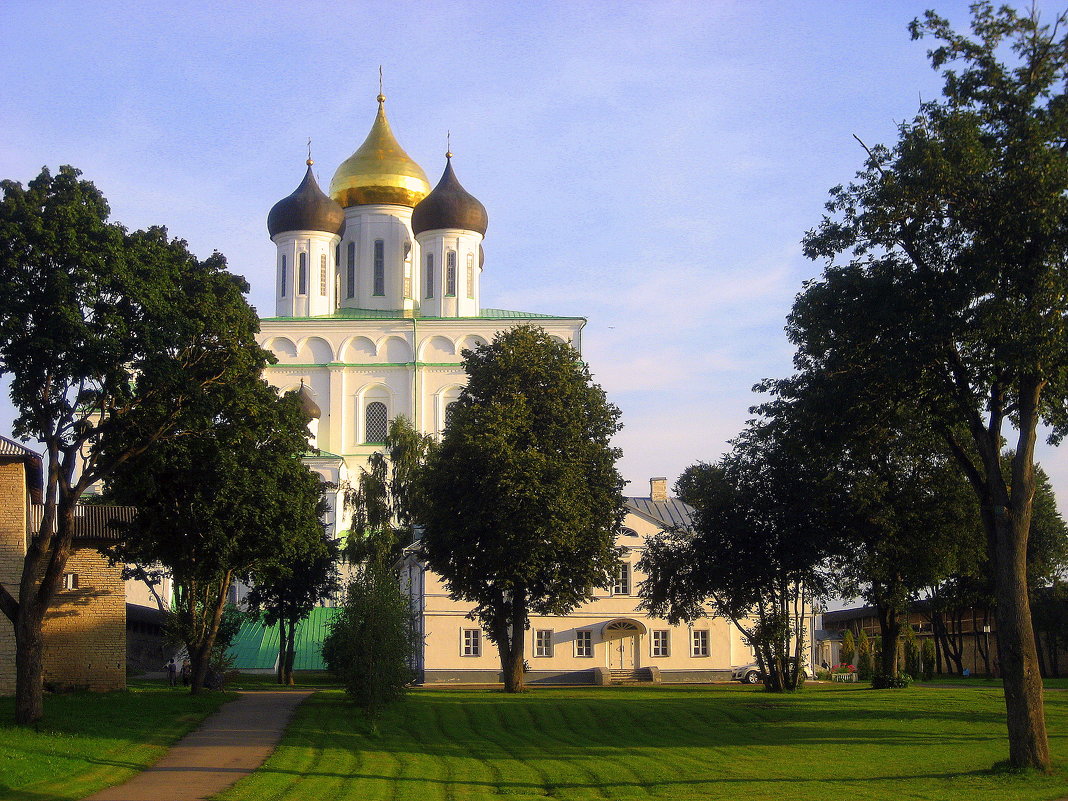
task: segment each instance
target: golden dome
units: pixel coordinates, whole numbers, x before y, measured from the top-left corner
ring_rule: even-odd
[[[375,121],[366,139],[356,152],[339,166],[330,184],[330,196],[343,207],[382,203],[413,207],[430,192],[430,185],[422,168],[409,157],[394,137],[384,111],[385,98],[381,93],[378,97],[379,107]]]

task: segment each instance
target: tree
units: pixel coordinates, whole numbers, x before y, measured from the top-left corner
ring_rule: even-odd
[[[799,349],[794,360],[801,376],[841,377],[843,390],[834,397],[835,412],[876,419],[906,403],[940,432],[964,472],[979,501],[995,582],[999,654],[1005,690],[1011,766],[1050,770],[1040,679],[1026,583],[1026,554],[1035,485],[1033,458],[1039,422],[1046,420],[1058,441],[1068,429],[1068,337],[1064,336],[1068,306],[1068,95],[1068,38],[1057,26],[1041,25],[1036,10],[1027,16],[980,1],[973,6],[972,36],[958,34],[933,11],[911,24],[912,38],[935,37],[930,63],[944,75],[943,99],[923,103],[915,120],[901,124],[895,146],[868,148],[866,164],[852,184],[832,190],[826,218],[803,242],[807,256],[828,261],[822,279],[808,283],[789,317],[788,334]],[[1011,476],[1003,476],[1000,459],[1006,428],[1015,429]]]
[[[841,664],[853,665],[856,654],[856,642],[852,630],[848,629],[844,632],[840,652],[840,656]]]
[[[405,547],[411,544],[418,510],[421,506],[420,491],[417,477],[435,443],[433,436],[418,432],[406,416],[399,415],[390,422],[383,452],[377,451],[369,457],[369,469],[362,470],[355,488],[347,490],[345,500],[353,513],[346,553],[351,562],[358,563],[371,559],[394,563]]]
[[[262,370],[268,356],[254,344],[257,318],[242,296],[248,285],[225,271],[225,260],[218,253],[200,262],[161,228],[130,232],[110,221],[105,197],[75,169],[62,166],[55,176],[46,169],[25,188],[12,180],[1,183],[0,227],[0,372],[11,377],[11,399],[17,410],[14,435],[39,440],[45,449],[46,477],[42,522],[30,536],[19,587],[0,586],[0,608],[14,625],[16,645],[16,722],[27,724],[42,717],[42,620],[60,585],[72,547],[74,510],[87,487],[109,476],[119,466],[172,435],[183,412],[198,396],[224,388],[234,376]]]
[[[380,561],[374,560],[357,567],[347,589],[345,602],[333,622],[323,646],[323,656],[330,670],[342,680],[348,693],[374,724],[385,706],[402,698],[414,677],[411,665],[415,644],[409,601],[400,588],[394,571]]]
[[[649,576],[641,585],[642,605],[653,614],[673,622],[690,621],[714,613],[732,620],[753,648],[770,692],[796,689],[803,664],[807,616],[812,600],[827,590],[822,566],[834,547],[819,504],[812,501],[828,491],[817,471],[806,469],[807,459],[776,424],[752,423],[733,443],[732,451],[716,465],[698,464],[686,469],[676,485],[676,494],[695,509],[692,528],[670,531],[647,542],[645,553],[637,566]]]
[[[139,510],[127,530],[125,541],[112,551],[123,562],[162,563],[172,575],[176,622],[188,649],[192,670],[191,693],[201,691],[229,589],[234,581],[293,567],[298,559],[322,548],[323,528],[320,518],[323,482],[303,465],[301,457],[307,447],[307,419],[295,394],[281,397],[257,375],[233,379],[223,397],[206,398],[182,419],[191,426],[184,435],[161,443],[119,466],[111,476],[107,493],[119,502],[135,506]]]
[[[530,614],[566,614],[591,597],[592,588],[606,585],[620,557],[613,543],[624,517],[623,483],[614,465],[620,452],[609,444],[618,428],[619,411],[606,398],[573,348],[556,340],[539,328],[523,326],[498,334],[491,343],[463,353],[469,383],[457,401],[440,446],[431,453],[425,471],[422,552],[430,568],[442,576],[452,596],[475,604],[472,613],[498,648],[507,692],[523,690],[524,642]]]
[[[285,560],[269,560],[254,569],[251,576],[253,585],[246,599],[249,611],[258,616],[265,626],[279,626],[278,683],[292,685],[297,625],[321,602],[334,596],[338,589],[337,562],[339,558],[338,543],[324,534],[317,541],[297,542],[305,547]],[[325,501],[321,500],[318,511],[324,512]]]

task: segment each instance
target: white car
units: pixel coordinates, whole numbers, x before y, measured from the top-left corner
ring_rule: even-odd
[[[754,684],[760,681],[762,676],[760,668],[757,663],[753,663],[746,665],[732,668],[732,680],[739,681],[746,684]]]

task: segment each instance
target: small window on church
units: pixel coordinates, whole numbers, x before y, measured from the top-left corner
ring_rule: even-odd
[[[467,287],[466,292],[467,298],[474,299],[474,285],[475,287],[474,277],[475,273],[474,268],[474,253],[467,253],[466,276]]]
[[[285,298],[287,289],[287,259],[285,255],[281,255],[280,276],[280,296]]]
[[[373,295],[378,296],[385,296],[384,257],[384,240],[379,239],[374,242],[373,283]]]
[[[307,253],[303,252],[299,254],[298,281],[298,295],[307,295]]]
[[[355,297],[356,281],[356,256],[355,254],[356,246],[354,242],[349,242],[347,248],[347,268],[346,281],[347,285],[346,294],[347,299]]]
[[[434,256],[431,252],[426,255],[425,295],[426,298],[430,299],[434,297]]]
[[[452,401],[446,405],[444,415],[444,425],[447,429],[453,418],[456,408],[456,401]]]
[[[445,296],[453,298],[456,294],[456,255],[455,251],[448,251],[446,255],[447,259],[446,264],[445,287]]]
[[[64,590],[71,590],[79,588],[79,578],[77,573],[65,573],[63,576],[63,581],[62,585]]]
[[[377,401],[367,404],[365,415],[365,443],[384,443],[387,435],[387,410],[385,404]]]
[[[327,294],[327,255],[325,252],[321,254],[320,267],[320,271],[321,295],[326,298]]]

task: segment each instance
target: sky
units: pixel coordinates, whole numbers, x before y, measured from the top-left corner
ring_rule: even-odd
[[[790,375],[793,350],[782,329],[793,298],[823,267],[802,256],[800,239],[820,221],[829,188],[849,180],[863,162],[858,137],[869,145],[894,141],[896,125],[940,92],[941,82],[926,60],[931,41],[910,42],[906,24],[936,2],[705,0],[701,2],[343,2],[231,3],[8,0],[0,5],[0,177],[26,183],[44,166],[75,165],[108,197],[114,219],[134,229],[163,223],[203,258],[218,250],[251,285],[249,300],[265,317],[273,313],[274,248],[265,229],[266,215],[303,177],[309,137],[321,186],[362,142],[374,118],[381,65],[388,116],[399,141],[435,184],[443,167],[448,131],[459,181],[489,210],[481,299],[487,307],[587,318],[582,351],[595,377],[622,412],[620,469],[632,495],[647,495],[650,476],[676,477],[691,463],[717,460],[761,398],[751,390],[760,379]],[[1068,510],[1068,454],[1043,446],[1039,456]],[[966,2],[937,0],[936,9],[963,30],[969,19]],[[9,434],[13,411],[1,403],[0,433]],[[1040,1],[1047,18],[1060,6]]]

